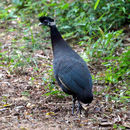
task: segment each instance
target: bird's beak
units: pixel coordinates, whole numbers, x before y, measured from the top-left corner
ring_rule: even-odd
[[[44,24],[42,23],[37,24],[40,26]]]

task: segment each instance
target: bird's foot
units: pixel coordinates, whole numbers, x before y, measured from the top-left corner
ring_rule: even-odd
[[[81,111],[84,110],[84,109],[79,101],[78,102],[78,107],[76,115],[79,113],[80,114],[82,114]]]

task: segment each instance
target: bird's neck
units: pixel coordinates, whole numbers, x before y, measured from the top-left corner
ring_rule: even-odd
[[[63,39],[60,33],[55,25],[53,26],[51,26],[50,30],[51,28],[50,32],[51,30],[51,38],[52,44],[53,46],[59,43],[59,41],[62,41]]]
[[[65,54],[66,50],[68,50],[70,48],[66,42],[65,42],[60,33],[56,27],[57,26],[51,26],[51,31],[50,29],[51,33],[51,38],[53,53],[55,57],[58,53],[59,52],[63,51],[62,52],[64,51]]]

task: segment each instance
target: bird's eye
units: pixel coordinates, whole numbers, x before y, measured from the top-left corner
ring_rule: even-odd
[[[48,23],[48,21],[46,20],[44,20],[44,23]]]

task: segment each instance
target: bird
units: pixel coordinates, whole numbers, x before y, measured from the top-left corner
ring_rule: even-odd
[[[93,86],[92,79],[90,72],[86,63],[69,45],[63,38],[58,29],[56,25],[55,20],[50,17],[46,16],[41,16],[39,19],[40,23],[38,24],[41,25],[48,26],[50,29],[51,40],[53,55],[53,69],[55,78],[59,85],[63,91],[64,92],[70,95],[72,95],[72,102],[73,100],[72,109],[72,113],[74,116],[74,113],[76,106],[75,104],[77,100],[77,114],[80,113],[80,115],[83,108],[81,102],[88,105],[92,102],[93,98],[93,94],[92,90]]]

